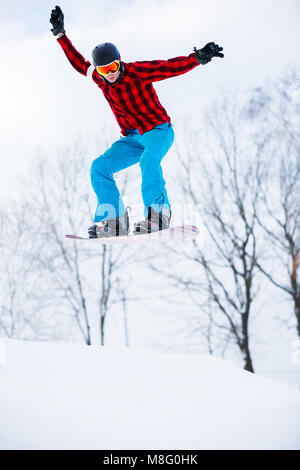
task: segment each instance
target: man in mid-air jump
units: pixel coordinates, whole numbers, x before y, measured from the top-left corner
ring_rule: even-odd
[[[146,219],[134,224],[134,235],[143,234],[166,229],[170,226],[171,212],[161,166],[161,161],[172,145],[174,138],[174,133],[169,115],[159,101],[152,82],[161,80],[186,73],[200,64],[206,64],[214,57],[225,57],[221,52],[223,48],[210,41],[203,49],[196,49],[188,56],[182,56],[166,60],[140,61],[128,63],[123,62],[116,46],[109,42],[101,43],[92,50],[93,67],[75,48],[65,33],[63,11],[58,5],[51,12],[52,31],[72,66],[82,75],[90,76],[102,91],[112,110],[121,129],[122,137],[118,140],[103,154],[94,160],[91,166],[91,182],[98,199],[93,225],[88,231],[90,238],[128,235],[129,225],[128,215],[113,176],[113,174],[139,162],[143,182],[141,187]]]

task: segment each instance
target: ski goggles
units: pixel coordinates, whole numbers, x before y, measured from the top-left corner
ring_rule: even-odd
[[[115,60],[115,61],[109,64],[102,66],[96,66],[96,69],[99,74],[105,76],[109,75],[110,73],[114,73],[118,71],[120,67],[120,62],[119,60]]]

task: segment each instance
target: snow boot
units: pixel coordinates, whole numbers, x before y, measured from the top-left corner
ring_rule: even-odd
[[[88,229],[89,238],[94,238],[113,237],[124,236],[128,235],[129,231],[129,219],[128,212],[126,209],[126,213],[123,215],[113,219],[105,220],[96,223]]]
[[[151,207],[148,210],[148,214],[145,220],[138,222],[134,224],[134,235],[146,234],[163,230],[168,229],[170,224],[171,214],[171,209],[164,209],[158,212]]]

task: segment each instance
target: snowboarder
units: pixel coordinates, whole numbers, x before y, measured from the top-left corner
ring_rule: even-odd
[[[103,154],[93,161],[90,172],[92,186],[97,196],[98,202],[94,219],[94,225],[87,230],[90,238],[128,235],[129,225],[128,215],[112,174],[139,162],[143,182],[141,187],[146,219],[134,224],[134,234],[143,234],[166,229],[170,226],[171,212],[161,166],[161,161],[172,145],[174,138],[174,133],[170,118],[164,108],[160,103],[152,84],[153,82],[184,74],[200,64],[206,64],[214,57],[225,57],[221,52],[223,48],[213,42],[208,43],[201,49],[196,49],[188,56],[182,56],[166,60],[141,61],[128,63],[123,62],[118,49],[114,44],[107,42],[97,45],[92,52],[93,66],[75,48],[65,33],[63,11],[58,5],[52,10],[50,21],[53,27],[51,31],[62,48],[72,66],[83,75],[91,77],[101,90],[108,102],[121,129],[122,137],[118,140]]]

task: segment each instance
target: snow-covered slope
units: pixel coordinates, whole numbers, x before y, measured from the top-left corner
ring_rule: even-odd
[[[264,379],[239,369],[231,363],[205,355],[195,356],[163,354],[145,350],[90,347],[85,346],[22,342],[6,340],[0,348],[0,449],[199,449],[300,449],[300,392],[279,383]]]

